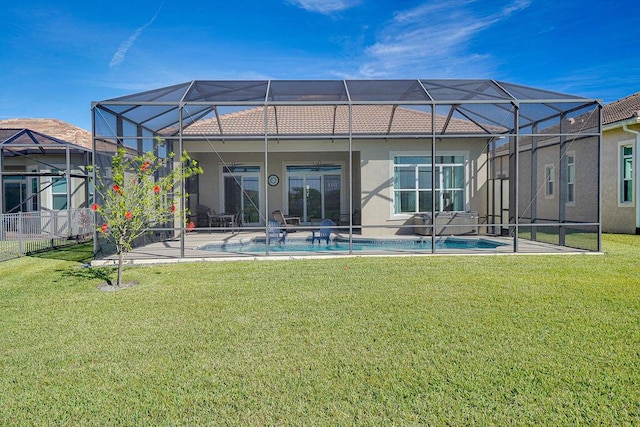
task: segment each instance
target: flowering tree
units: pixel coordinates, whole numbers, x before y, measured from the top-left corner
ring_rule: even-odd
[[[96,225],[99,232],[115,245],[118,260],[117,287],[121,286],[124,255],[132,249],[135,240],[146,232],[149,228],[178,219],[187,212],[179,212],[179,201],[181,197],[181,185],[184,179],[203,172],[195,160],[191,159],[185,150],[181,155],[179,167],[170,167],[175,160],[175,154],[170,152],[166,158],[159,158],[151,151],[138,156],[131,156],[124,147],[119,147],[112,160],[112,182],[106,184],[103,176],[97,174],[96,191],[100,194],[102,202],[92,204],[91,209],[102,217],[102,221]],[[187,230],[193,229],[195,225],[191,222],[187,225]],[[163,144],[159,138],[156,143]]]

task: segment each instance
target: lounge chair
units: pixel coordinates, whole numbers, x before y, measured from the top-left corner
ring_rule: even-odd
[[[286,238],[286,231],[282,230],[281,225],[278,221],[274,220],[268,220],[267,228],[268,230],[268,243],[270,244],[274,242],[280,243],[284,243]]]
[[[300,217],[296,216],[284,215],[280,210],[272,211],[273,218],[280,223],[284,230],[288,232],[293,232],[296,230],[291,227],[300,225]]]
[[[318,231],[314,230],[312,232],[312,245],[317,240],[319,244],[324,239],[328,245],[330,241],[330,236],[332,231],[335,224],[332,220],[328,219],[323,219],[320,223],[320,228]]]

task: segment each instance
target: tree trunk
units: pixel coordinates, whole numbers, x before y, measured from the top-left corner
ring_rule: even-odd
[[[118,287],[122,286],[121,285],[122,272],[123,268],[124,253],[121,249],[118,254],[118,266],[117,279],[116,286]]]

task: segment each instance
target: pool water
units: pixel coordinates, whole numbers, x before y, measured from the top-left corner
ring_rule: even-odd
[[[358,238],[353,240],[352,251],[382,251],[397,252],[430,251],[432,247],[432,242],[430,238],[409,240],[405,239],[390,240],[382,239],[366,239]],[[284,244],[272,243],[269,247],[269,252],[277,253],[290,252],[308,252],[312,253],[325,252],[349,252],[349,240],[335,240],[327,244],[325,242],[312,244],[309,240],[298,240],[288,239]],[[450,249],[463,250],[494,249],[505,244],[481,238],[469,239],[463,239],[447,237],[436,240],[436,250],[446,250]],[[266,253],[264,238],[242,243],[205,244],[197,249],[201,250],[228,253]]]

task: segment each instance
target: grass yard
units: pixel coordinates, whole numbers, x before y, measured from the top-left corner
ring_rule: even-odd
[[[0,263],[0,425],[311,425],[520,424],[573,425],[578,424],[631,425],[640,423],[640,236],[604,235],[605,255],[360,258],[302,261],[200,263],[128,268],[124,280],[137,280],[141,285],[115,292],[102,292],[96,288],[112,271],[77,267],[88,254],[70,250],[37,257],[27,257]]]

